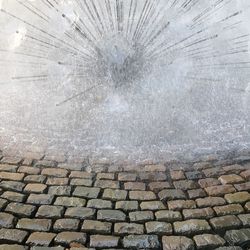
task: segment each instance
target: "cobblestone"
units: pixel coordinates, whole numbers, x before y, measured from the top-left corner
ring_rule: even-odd
[[[95,165],[97,169],[93,169],[90,162],[76,164],[58,163],[46,156],[43,161],[33,159],[22,163],[14,164],[0,163],[0,249],[9,250],[29,250],[54,249],[58,250],[107,249],[132,249],[179,250],[232,249],[231,245],[241,246],[245,250],[250,240],[249,232],[250,224],[250,200],[249,163],[244,165],[227,165],[230,161],[194,163],[191,169],[188,164],[155,164],[150,161],[137,166],[123,166],[107,162]]]

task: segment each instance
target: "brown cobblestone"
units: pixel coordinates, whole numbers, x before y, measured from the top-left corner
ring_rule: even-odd
[[[195,249],[194,242],[190,239],[184,236],[164,236],[162,239],[163,250],[193,250]]]
[[[101,209],[108,209],[112,208],[112,202],[108,200],[96,199],[91,199],[93,200],[89,200],[87,204],[87,207]]]
[[[5,243],[9,242],[12,243],[22,243],[28,234],[26,231],[15,229],[7,229],[4,228],[0,229],[0,243],[4,242]]]
[[[75,231],[73,230],[77,231],[78,227],[80,221],[77,219],[66,218],[62,219],[57,219],[54,224],[53,227],[54,230],[57,231]]]
[[[240,173],[240,174],[245,180],[250,181],[250,169],[247,170]]]
[[[54,203],[54,205],[64,206],[69,207],[74,207],[74,206],[78,207],[85,206],[86,202],[86,200],[81,198],[73,197],[66,197],[60,196],[62,197],[57,197]]]
[[[50,186],[48,192],[48,194],[60,196],[70,196],[71,192],[71,187],[69,186]]]
[[[35,204],[40,205],[38,204],[43,205],[48,205],[52,203],[54,197],[52,195],[46,194],[30,194],[27,200],[27,203]]]
[[[241,221],[243,226],[246,227],[250,227],[250,214],[242,214],[238,215],[238,217]]]
[[[137,175],[133,173],[127,173],[123,172],[125,173],[119,173],[118,176],[118,180],[121,181],[135,181],[137,177]]]
[[[159,210],[166,209],[166,206],[160,201],[151,201],[147,202],[143,202],[140,204],[141,210]]]
[[[218,206],[213,208],[217,215],[217,216],[232,215],[236,215],[244,212],[244,211],[243,207],[239,204],[230,204],[232,205]]]
[[[226,201],[221,197],[205,197],[207,198],[202,198],[196,199],[196,203],[198,207],[203,207],[216,206],[225,205],[226,203]]]
[[[3,181],[0,183],[0,187],[4,189],[14,191],[21,192],[23,189],[25,185],[24,183],[15,181]]]
[[[140,172],[139,175],[139,179],[142,181],[147,181],[151,182],[156,181],[163,181],[167,180],[167,175],[165,173],[161,172]]]
[[[158,193],[158,197],[159,195],[160,200],[169,200],[182,199],[186,199],[186,195],[185,194],[182,190],[170,189],[166,189],[161,191]]]
[[[140,224],[132,223],[115,223],[114,229],[114,233],[118,235],[124,235],[133,234],[137,234],[139,235],[144,233],[144,225]]]
[[[175,232],[175,233],[183,235],[190,235],[202,233],[208,232],[212,229],[211,228],[206,220],[194,219],[189,220],[180,222],[174,222],[173,224]]]
[[[18,168],[18,172],[21,173],[25,173],[31,175],[36,175],[40,174],[41,171],[40,168],[25,166],[21,166]]]
[[[0,212],[0,228],[13,228],[14,224],[15,218],[13,215],[6,213],[4,213]]]
[[[227,231],[224,237],[227,242],[231,245],[243,245],[245,244],[246,246],[249,245],[250,233],[250,229],[242,229],[238,230],[233,230]],[[246,244],[247,243],[249,244]]]
[[[73,186],[84,186],[91,187],[93,183],[93,180],[89,179],[84,179],[74,178],[70,180],[70,185]]]
[[[142,191],[146,189],[146,187],[145,183],[141,182],[128,182],[124,183],[124,189],[129,190],[140,190]]]
[[[246,169],[245,168],[245,167],[238,164],[233,164],[235,165],[230,165],[222,167],[223,170],[228,174],[238,174]]]
[[[94,173],[91,173],[79,171],[71,171],[70,175],[68,176],[71,178],[76,178],[89,179],[93,179],[94,175]]]
[[[136,212],[131,212],[129,213],[129,217],[131,222],[144,222],[149,221],[154,219],[154,215],[152,211],[134,211]]]
[[[220,167],[212,167],[214,168],[209,168],[201,171],[205,174],[205,175],[207,178],[216,177],[220,176],[226,173],[227,172]]]
[[[82,227],[82,231],[86,232],[97,233],[102,233],[107,234],[111,233],[111,229],[112,223],[107,222],[103,222],[91,220],[84,220]]]
[[[147,233],[150,234],[154,234],[167,235],[171,235],[172,233],[172,225],[170,223],[164,222],[150,221],[152,222],[147,222],[145,225]]]
[[[28,249],[24,246],[15,244],[16,245],[2,244],[0,246],[0,250],[26,250]]]
[[[52,241],[56,235],[57,234],[52,233],[42,232],[35,232],[31,234],[26,242],[29,245],[45,246],[49,246]]]
[[[62,232],[58,234],[57,235],[54,240],[57,244],[67,245],[67,246],[74,242],[75,243],[85,244],[87,239],[87,237],[85,233],[75,232]]]
[[[104,180],[97,180],[94,185],[96,187],[104,188],[119,189],[120,187],[120,185],[118,181]]]
[[[13,214],[18,216],[23,217],[27,216],[28,217],[32,215],[36,209],[36,207],[32,205],[28,205],[20,203],[17,203],[13,202],[8,204],[5,210],[7,212],[13,213]]]
[[[170,201],[168,202],[168,206],[169,210],[178,210],[187,209],[196,208],[196,204],[195,201],[191,200],[176,200],[174,201]]]
[[[97,180],[114,180],[115,178],[115,174],[113,173],[98,173],[96,177]]]
[[[250,182],[245,182],[247,183],[235,184],[234,186],[237,190],[238,191],[248,191],[249,193],[250,189]]]
[[[245,208],[248,213],[250,210],[250,202],[248,202],[245,204]]]
[[[219,179],[211,178],[205,178],[207,179],[202,179],[198,180],[198,184],[199,184],[201,188],[205,188],[213,186],[217,186],[221,183],[217,180]]]
[[[0,172],[4,171],[5,172],[13,172],[13,173],[17,171],[18,166],[6,164],[0,164]]]
[[[25,195],[17,192],[7,191],[3,193],[1,197],[6,199],[10,201],[21,202],[23,202],[25,199]]]
[[[190,190],[186,191],[188,192],[188,195],[190,199],[203,198],[207,196],[205,191],[202,189],[192,189],[194,190]]]
[[[165,181],[166,182],[152,182],[148,184],[149,189],[154,192],[158,192],[164,189],[166,189],[171,188],[171,187],[170,183]]]
[[[49,231],[51,227],[51,220],[45,219],[37,219],[21,218],[23,219],[19,219],[17,224],[16,227],[16,228],[21,229],[35,231]]]
[[[47,185],[68,185],[69,179],[67,178],[61,178],[53,177],[49,177],[46,182]]]
[[[6,180],[17,181],[22,181],[24,177],[24,174],[22,173],[18,173],[4,172],[0,172],[0,179]]]
[[[116,222],[125,221],[126,219],[126,213],[125,215],[122,211],[116,210],[99,210],[97,213],[97,219],[100,220],[111,222]]]
[[[132,200],[144,201],[149,200],[154,200],[156,199],[156,195],[151,191],[129,191],[129,198]]]
[[[62,215],[64,211],[64,208],[61,206],[53,206],[47,205],[44,205],[40,206],[36,214],[36,217],[41,218],[60,218]]]
[[[250,200],[250,194],[247,192],[236,192],[238,193],[230,194],[225,195],[225,198],[228,203],[244,203]]]
[[[183,211],[183,215],[186,221],[187,218],[188,219],[208,219],[213,217],[214,216],[214,212],[212,208],[208,207],[206,208],[189,209],[184,209]]]
[[[191,180],[182,180],[178,181],[174,181],[173,183],[176,189],[185,190],[194,189],[198,187],[197,183],[195,181]]]
[[[34,193],[44,193],[47,187],[45,184],[41,184],[31,183],[32,184],[27,184],[24,189],[25,192]]]
[[[241,221],[234,215],[225,215],[227,216],[223,216],[210,219],[210,223],[214,229],[215,230],[227,230],[235,228],[237,228],[241,225]]]
[[[198,235],[194,236],[194,240],[196,244],[198,250],[199,249],[213,249],[217,247],[224,246],[226,242],[225,240],[218,235],[208,234],[201,234],[203,235]]]
[[[87,198],[97,198],[100,192],[100,188],[88,187],[77,186],[73,193],[74,196],[77,196]]]
[[[68,217],[82,219],[93,219],[96,212],[96,210],[91,208],[79,207],[70,207],[69,209],[68,207],[65,213],[65,217]]]
[[[139,205],[138,201],[117,201],[116,204],[115,208],[118,209],[120,209],[127,212],[127,211],[131,211],[138,210],[139,206]]]
[[[226,194],[230,193],[234,193],[236,191],[234,187],[231,185],[221,185],[217,186],[214,186],[205,188],[205,189],[208,194],[208,195],[213,196],[224,196]]]
[[[243,182],[244,180],[241,176],[234,174],[230,174],[232,175],[224,175],[220,176],[218,180],[223,184],[233,184]]]
[[[157,212],[156,211],[155,216],[158,221],[173,222],[182,220],[182,216],[180,212],[178,211],[176,211],[162,210]]]
[[[119,242],[119,237],[114,236],[96,235],[91,235],[90,240],[90,246],[93,247],[101,248],[108,247],[117,247]]]
[[[127,197],[128,192],[124,190],[116,189],[105,189],[102,197],[105,199],[116,201],[123,200],[125,200]]]
[[[29,183],[44,183],[46,178],[45,176],[39,175],[29,175],[24,178],[24,182]]]
[[[172,180],[179,180],[186,179],[184,172],[182,171],[176,170],[178,171],[174,170],[172,171],[170,171],[170,175]]]

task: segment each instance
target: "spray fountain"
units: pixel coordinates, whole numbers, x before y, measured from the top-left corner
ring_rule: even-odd
[[[68,155],[79,155],[126,159],[161,159],[181,158],[191,159],[203,155],[236,153],[248,151],[250,142],[249,133],[250,104],[249,79],[249,6],[249,1],[214,0],[210,1],[194,0],[127,0],[83,1],[51,0],[1,0],[0,5],[0,59],[1,78],[0,83],[0,143],[3,150],[13,149],[18,152],[32,151],[59,152]]]

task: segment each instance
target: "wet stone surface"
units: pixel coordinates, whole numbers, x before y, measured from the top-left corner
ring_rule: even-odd
[[[185,169],[181,163],[178,170],[178,163],[173,170],[161,164],[149,165],[141,165],[137,168],[116,166],[105,163],[105,169],[99,165],[96,171],[88,172],[84,171],[82,167],[77,171],[64,164],[46,160],[38,161],[34,160],[18,159],[18,163],[0,163],[0,250],[45,250],[122,249],[203,250],[218,249],[250,249],[250,211],[249,172],[245,165],[225,165],[221,166],[211,163],[196,163]],[[26,162],[31,165],[21,165]]]

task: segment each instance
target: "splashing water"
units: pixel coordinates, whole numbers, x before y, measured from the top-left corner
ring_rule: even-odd
[[[1,0],[0,5],[0,73],[0,148],[27,151],[37,148],[48,151],[66,152],[70,155],[101,155],[134,159],[139,158],[168,159],[169,155],[187,158],[191,155],[236,150],[249,149],[250,115],[250,93],[249,89],[250,63],[249,47],[250,43],[250,1],[216,0],[207,1],[199,0],[82,0],[12,0]]]

